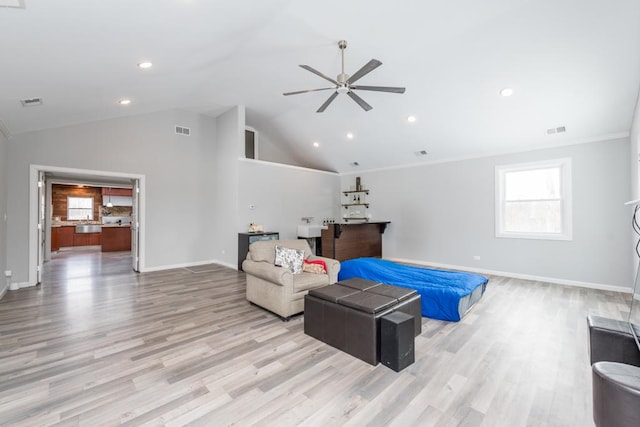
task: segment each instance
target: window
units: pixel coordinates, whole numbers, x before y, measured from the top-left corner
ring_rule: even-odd
[[[93,197],[67,197],[67,220],[93,220]]]
[[[247,126],[245,129],[245,158],[252,159],[258,159],[258,132],[253,128]]]
[[[571,162],[569,158],[541,162],[501,166],[496,166],[496,237],[505,237],[541,239],[572,240],[571,209]]]

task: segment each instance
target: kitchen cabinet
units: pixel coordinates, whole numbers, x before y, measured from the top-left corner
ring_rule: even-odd
[[[74,233],[73,240],[73,246],[96,246],[101,244],[101,233]]]
[[[102,231],[102,239],[101,243],[102,247],[102,252],[125,251],[131,251],[131,226],[117,226],[109,227],[103,226]]]
[[[74,246],[75,226],[63,226],[58,228],[59,230],[58,235],[59,233],[59,247],[70,247]]]
[[[97,246],[101,244],[101,233],[76,233],[75,226],[63,226],[59,227],[51,227],[51,251],[57,251],[62,247],[85,246]]]
[[[52,252],[58,251],[60,248],[60,231],[61,227],[52,227],[51,230],[51,248],[50,248]]]
[[[102,190],[102,195],[119,196],[125,196],[132,197],[132,189],[130,188],[111,188],[103,187]]]
[[[255,241],[268,240],[279,240],[279,232],[259,232],[257,233],[238,233],[238,271],[243,271],[242,267],[242,263],[246,258],[249,249],[249,245]]]

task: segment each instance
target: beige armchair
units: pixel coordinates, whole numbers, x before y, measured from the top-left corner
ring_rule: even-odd
[[[308,290],[335,283],[340,269],[340,263],[336,260],[313,255],[306,240],[280,240],[258,241],[251,244],[246,258],[242,265],[247,280],[246,296],[247,300],[272,312],[287,320],[293,315],[304,311],[304,298]],[[286,268],[275,266],[275,245],[288,248],[304,250],[304,260],[322,260],[326,262],[328,274],[316,274],[305,272],[298,274],[293,274]]]

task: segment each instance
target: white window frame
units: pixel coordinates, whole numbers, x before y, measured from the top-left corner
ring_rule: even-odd
[[[94,215],[93,211],[94,207],[94,198],[89,196],[85,197],[86,196],[68,196],[67,199],[67,220],[88,220],[92,221],[94,219]],[[69,214],[70,207],[69,199],[73,199],[90,199],[91,201],[91,208],[86,208],[86,209],[89,213],[89,218],[83,217],[85,218],[71,218]]]
[[[505,165],[495,166],[495,229],[496,237],[504,238],[542,239],[549,240],[572,240],[572,205],[571,158],[562,158],[535,162]],[[521,232],[510,232],[504,230],[504,216],[506,204],[505,199],[505,173],[541,169],[546,169],[550,168],[560,168],[560,176],[561,228],[561,233]]]

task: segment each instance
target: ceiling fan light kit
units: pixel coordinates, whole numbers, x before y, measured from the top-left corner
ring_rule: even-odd
[[[363,110],[368,111],[373,108],[353,91],[356,90],[363,90],[396,93],[405,93],[405,87],[369,86],[353,86],[355,82],[381,65],[383,63],[375,58],[371,60],[351,76],[347,75],[344,71],[344,51],[347,46],[347,42],[341,39],[338,43],[341,53],[342,64],[341,71],[335,79],[307,65],[300,65],[301,68],[305,69],[334,84],[334,87],[304,90],[284,93],[285,96],[327,90],[335,90],[316,112],[320,113],[323,112],[339,94],[346,94],[360,106]]]

